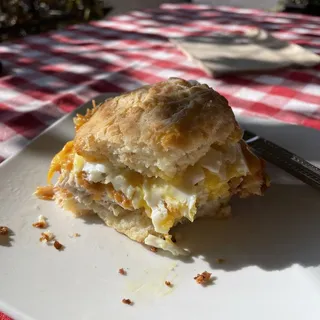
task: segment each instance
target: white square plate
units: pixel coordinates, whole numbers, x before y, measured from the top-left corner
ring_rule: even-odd
[[[280,170],[270,166],[269,170],[273,183],[265,196],[233,201],[234,218],[230,220],[201,220],[177,228],[180,243],[191,250],[193,254],[189,259],[176,259],[166,254],[154,253],[102,224],[98,219],[75,219],[68,213],[61,210],[52,202],[41,201],[32,196],[36,186],[45,184],[47,170],[52,157],[74,133],[71,114],[56,123],[20,153],[0,166],[0,225],[7,225],[12,231],[9,238],[0,237],[0,309],[15,319],[59,320],[88,319],[191,319],[232,319],[243,320],[297,319],[320,320],[320,193],[292,178]],[[314,130],[269,120],[241,118],[238,120],[247,128],[320,165],[320,133]],[[60,252],[38,241],[41,230],[31,227],[41,213],[48,218],[51,229],[66,249]],[[206,270],[217,277],[215,284],[205,287],[197,284],[192,277]],[[133,306],[124,305],[121,301],[125,297],[135,302]],[[118,268],[126,268],[127,276],[118,275]],[[167,279],[174,284],[170,289],[164,283]],[[225,264],[216,264],[218,258],[226,259]],[[69,237],[76,232],[82,236],[76,238]],[[81,109],[89,107],[90,102]]]

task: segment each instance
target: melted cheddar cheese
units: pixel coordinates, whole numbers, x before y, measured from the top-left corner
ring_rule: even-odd
[[[47,180],[48,184],[51,184],[51,181],[55,172],[57,172],[61,173],[62,168],[64,170],[71,171],[73,167],[74,152],[74,148],[73,141],[68,141],[60,152],[56,154],[51,163],[47,176]]]
[[[97,109],[97,105],[96,107],[95,102],[94,100],[92,101],[93,107],[92,109],[87,109],[86,113],[85,115],[77,114],[75,118],[73,120],[75,127],[75,131],[77,132],[92,116],[96,111]]]

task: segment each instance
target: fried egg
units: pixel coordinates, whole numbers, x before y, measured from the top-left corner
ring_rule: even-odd
[[[111,184],[115,191],[122,192],[126,199],[131,201],[133,209],[139,209],[143,208],[152,221],[155,231],[162,234],[168,234],[170,229],[181,219],[185,218],[192,222],[195,218],[197,205],[201,199],[210,200],[229,196],[229,180],[234,177],[242,176],[248,174],[248,168],[244,157],[241,151],[240,145],[231,145],[227,149],[217,148],[213,148],[193,166],[189,167],[180,178],[170,181],[166,181],[160,178],[154,178],[145,177],[138,173],[126,168],[116,168],[109,162],[105,162],[101,163],[88,161],[78,154],[75,154],[72,172],[75,174],[81,172],[85,173],[85,179],[90,183]],[[206,194],[205,198],[202,194]]]

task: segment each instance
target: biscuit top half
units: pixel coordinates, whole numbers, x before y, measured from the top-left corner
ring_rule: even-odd
[[[147,176],[158,176],[168,180],[177,174],[184,171],[188,166],[193,165],[208,152],[212,145],[223,145],[229,143],[236,143],[242,138],[242,133],[236,121],[233,113],[226,99],[207,85],[176,78],[171,78],[166,81],[159,82],[151,86],[145,86],[138,89],[107,100],[97,108],[88,121],[77,130],[74,142],[76,152],[86,158],[101,162],[108,161],[118,167],[128,167]]]

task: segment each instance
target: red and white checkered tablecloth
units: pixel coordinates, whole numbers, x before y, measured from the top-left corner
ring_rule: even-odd
[[[320,66],[312,69],[290,69],[274,72],[265,72],[257,75],[229,76],[217,80],[209,76],[168,41],[168,37],[177,37],[195,35],[209,35],[217,31],[226,30],[236,33],[253,25],[266,29],[278,37],[301,45],[320,54],[320,19],[316,17],[279,13],[273,13],[250,9],[184,4],[166,4],[155,10],[137,11],[105,20],[71,26],[66,29],[35,36],[30,36],[13,42],[0,44],[0,60],[4,63],[5,71],[0,80],[0,161],[12,156],[25,146],[28,142],[65,113],[69,112],[100,93],[111,92],[120,92],[133,89],[141,85],[158,81],[173,76],[189,79],[197,79],[208,84],[227,97],[231,105],[239,111],[268,116],[290,122],[320,129]]]
[[[0,60],[4,63],[5,71],[0,77],[0,162],[21,150],[30,140],[63,115],[73,110],[84,102],[101,93],[127,91],[142,85],[156,82],[173,76],[205,82],[227,97],[231,106],[239,112],[272,117],[288,122],[320,129],[320,66],[310,69],[293,69],[249,75],[227,76],[217,79],[209,76],[167,40],[171,37],[209,35],[218,31],[238,32],[253,26],[259,27],[273,33],[276,37],[293,42],[320,54],[320,18],[293,14],[264,12],[260,10],[185,4],[165,4],[158,9],[134,12],[104,20],[72,26],[66,29],[35,36],[30,36],[13,42],[0,44]]]

